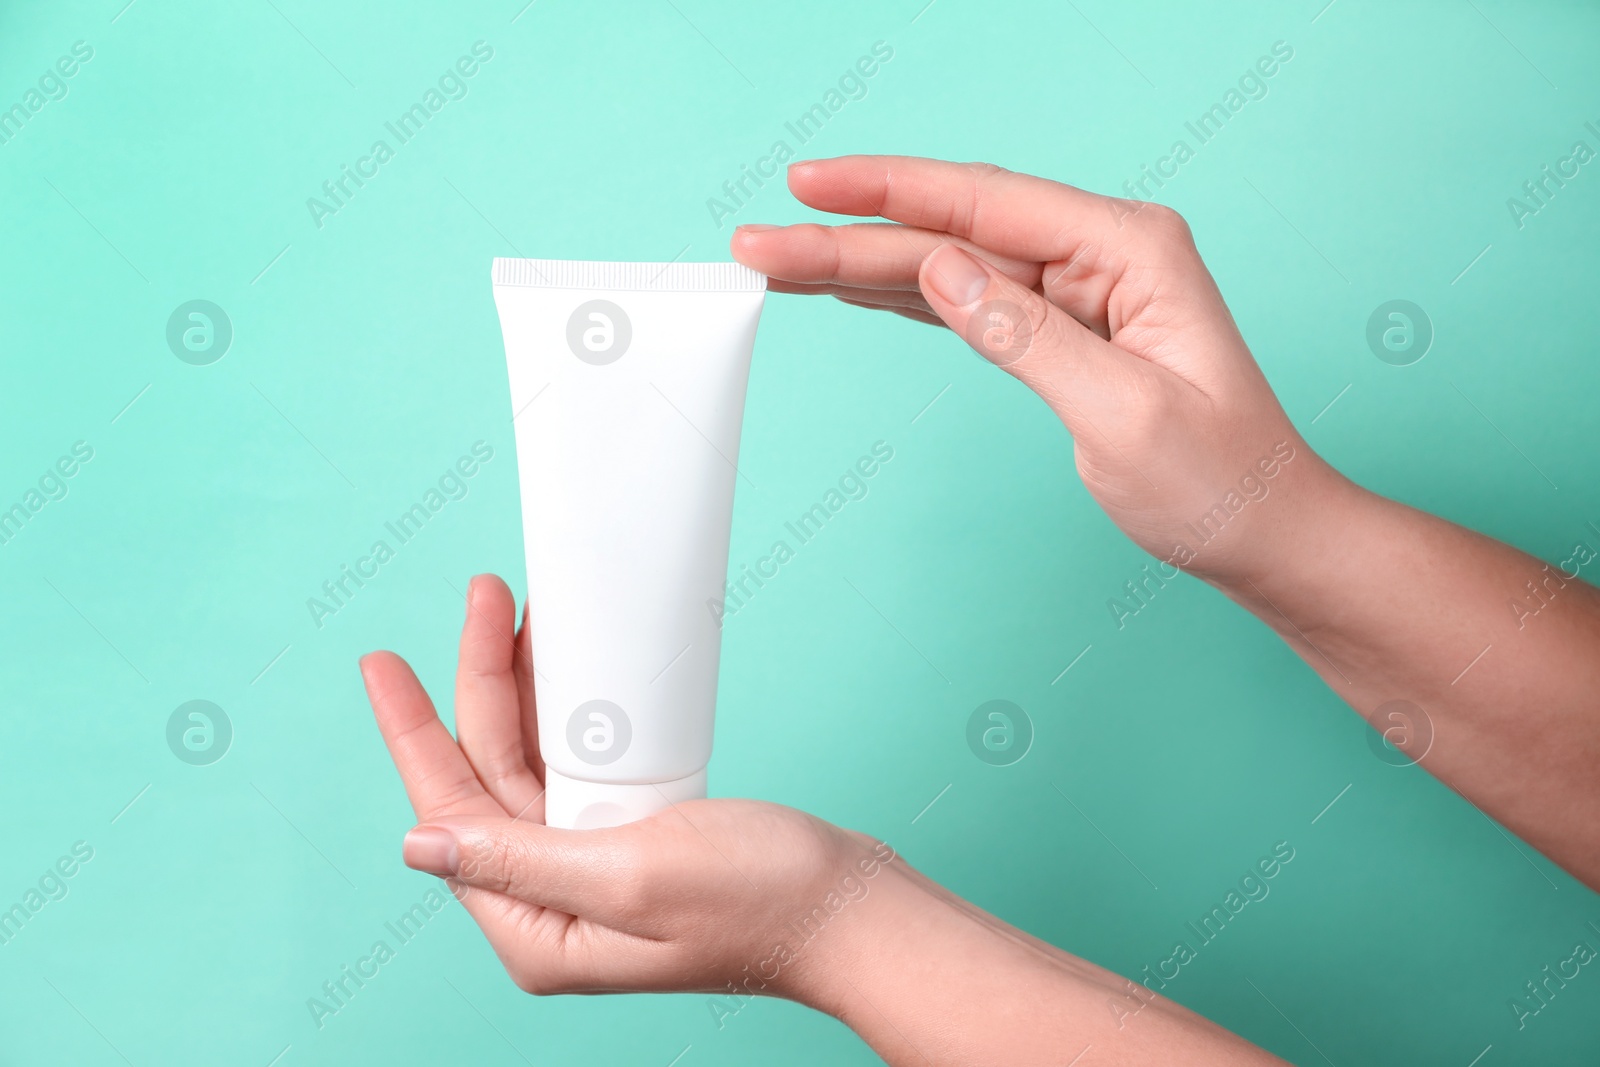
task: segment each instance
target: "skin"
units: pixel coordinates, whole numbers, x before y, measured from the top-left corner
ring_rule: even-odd
[[[408,664],[391,652],[364,656],[360,666],[377,721],[419,820],[402,847],[407,865],[440,876],[473,917],[519,988],[534,994],[688,990],[718,995],[713,1016],[729,1027],[743,1001],[755,995],[789,998],[841,1019],[892,1065],[1003,1063],[1058,1066],[1087,1048],[1079,1064],[1281,1064],[1278,1060],[1171,1001],[1017,930],[943,889],[913,869],[886,844],[779,805],[732,798],[681,803],[642,821],[610,829],[576,831],[545,827],[528,628],[516,632],[513,596],[503,580],[485,574],[472,580],[461,641],[456,694],[457,738],[450,735]]]
[[[1591,888],[1600,886],[1600,591],[1518,550],[1360,488],[1315,454],[1293,427],[1252,357],[1179,215],[1162,206],[1109,198],[987,165],[864,155],[794,164],[789,187],[802,203],[838,214],[882,217],[887,223],[740,230],[731,242],[735,258],[771,276],[775,291],[824,294],[979,336],[973,313],[995,299],[1020,309],[1032,338],[1022,346],[974,345],[1041,396],[1073,435],[1078,473],[1112,520],[1144,550],[1206,581],[1270,625],[1356,712],[1368,717],[1392,700],[1419,707],[1409,724],[1384,717],[1377,724],[1425,768]],[[1270,497],[1245,506],[1203,544],[1190,528],[1282,442],[1295,453],[1270,481]]]
[[[1034,391],[1073,435],[1077,473],[1108,515],[1146,552],[1206,581],[1265,621],[1361,715],[1397,699],[1421,709],[1391,738],[1427,769],[1594,889],[1600,878],[1600,592],[1516,550],[1357,487],[1317,456],[1293,427],[1243,341],[1181,218],[1162,206],[1117,200],[996,168],[901,157],[850,157],[792,165],[790,190],[813,209],[885,222],[740,228],[731,243],[734,257],[769,276],[772,291],[829,296],[951,329]],[[447,732],[409,667],[390,652],[364,657],[361,668],[379,724],[420,821],[404,843],[407,864],[447,878],[520,987],[534,993],[690,990],[784,996],[841,1018],[890,1063],[1057,1063],[1166,1065],[1280,1062],[1174,1003],[1010,927],[922,877],[884,844],[777,805],[735,799],[687,802],[627,827],[583,832],[545,828],[527,628],[514,638],[514,600],[502,581],[480,576],[471,588],[456,690],[457,740]],[[793,924],[830,899],[846,901],[806,938]]]

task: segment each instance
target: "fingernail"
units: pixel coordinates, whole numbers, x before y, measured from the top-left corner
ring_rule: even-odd
[[[779,226],[768,224],[741,224],[736,229],[741,232],[750,233],[761,233],[781,228]]]
[[[930,255],[928,276],[929,284],[941,298],[962,308],[975,302],[990,285],[989,274],[969,255],[952,244],[943,244]]]
[[[455,837],[447,830],[437,826],[417,826],[406,834],[403,844],[403,861],[410,868],[443,877],[456,875],[459,867],[459,851]]]

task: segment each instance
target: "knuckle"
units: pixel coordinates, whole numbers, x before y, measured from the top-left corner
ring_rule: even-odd
[[[547,974],[539,969],[513,963],[506,963],[505,968],[514,985],[524,993],[535,996],[546,996],[556,992]]]
[[[818,223],[804,222],[788,226],[788,233],[791,238],[821,245],[836,240],[837,236],[833,227],[827,226]]]
[[[1144,203],[1141,208],[1141,213],[1147,222],[1153,226],[1162,225],[1170,225],[1177,220],[1181,220],[1181,215],[1177,210],[1165,204],[1151,201]]]
[[[521,851],[514,843],[499,836],[478,839],[462,858],[457,877],[473,886],[498,892],[511,892],[514,887],[514,873],[517,869]]]
[[[510,778],[526,767],[522,738],[518,736],[497,738],[493,737],[480,737],[469,730],[467,734],[467,741],[462,745],[469,762],[482,780],[496,780]]]
[[[497,679],[502,676],[509,665],[504,665],[499,662],[501,649],[485,639],[479,639],[464,653],[458,672],[461,679],[469,684],[479,684]]]
[[[1039,297],[1036,306],[1030,302],[1029,313],[1034,323],[1034,345],[1043,351],[1054,353],[1067,350],[1075,339],[1075,331],[1069,328],[1066,313],[1052,314],[1053,305]]]
[[[1193,248],[1192,232],[1187,222],[1179,212],[1167,206],[1158,204],[1151,204],[1140,211],[1145,216],[1144,223],[1146,229],[1152,238],[1175,247],[1184,248]]]
[[[1003,368],[1011,368],[1029,354],[1049,326],[1050,320],[1049,306],[1039,294],[1023,290],[1008,290],[1003,295],[980,304],[968,318],[961,332],[968,344],[984,358]]]
[[[991,193],[990,187],[1011,173],[1000,166],[989,163],[975,162],[963,165],[971,177],[964,204],[956,197],[949,206],[949,216],[942,228],[948,232],[970,232],[974,226],[984,198]]]

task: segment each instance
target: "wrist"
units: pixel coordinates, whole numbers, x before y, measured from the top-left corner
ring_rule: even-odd
[[[1260,619],[1303,656],[1344,694],[1349,682],[1328,657],[1338,655],[1338,634],[1348,625],[1348,606],[1371,600],[1373,583],[1385,584],[1381,574],[1391,567],[1394,553],[1401,551],[1406,532],[1394,524],[1396,504],[1358,485],[1306,449],[1315,462],[1307,465],[1305,482],[1283,501],[1286,506],[1272,517],[1273,528],[1241,554],[1238,565],[1222,575],[1199,576]]]
[[[973,1061],[975,1049],[992,1045],[1003,1034],[1014,1034],[1061,1019],[1064,999],[1075,1004],[1064,1013],[1075,1017],[1074,1032],[1105,1009],[1100,1000],[1081,996],[1099,970],[1019,931],[945,889],[897,857],[883,867],[863,905],[832,931],[837,937],[816,940],[815,951],[795,973],[796,981],[787,996],[846,1023],[889,1064]],[[1016,988],[1027,988],[1048,1006],[1043,1009],[1024,1000],[990,1011],[988,1022],[957,1034],[948,1031],[949,1021],[968,1009],[974,996],[990,1000]],[[1021,1056],[1015,1062],[1034,1062]]]
[[[1355,530],[1365,522],[1377,497],[1348,479],[1301,440],[1294,441],[1294,459],[1283,465],[1277,479],[1268,484],[1271,491],[1254,505],[1246,523],[1237,524],[1237,536],[1230,540],[1226,533],[1207,543],[1208,529],[1190,530],[1201,544],[1188,571],[1232,597],[1260,598],[1259,588],[1265,583],[1293,585],[1306,575],[1323,570],[1345,553]]]
[[[849,1006],[859,1002],[860,984],[872,961],[888,958],[907,960],[917,947],[906,934],[926,925],[935,903],[924,878],[909,868],[886,842],[874,842],[839,876],[814,893],[815,901],[779,931],[792,962],[775,987],[778,995],[841,1019]]]

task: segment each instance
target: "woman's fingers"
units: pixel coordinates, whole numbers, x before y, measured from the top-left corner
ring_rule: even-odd
[[[456,726],[460,747],[487,792],[512,816],[522,815],[543,795],[542,785],[528,764],[523,739],[523,718],[514,663],[516,658],[515,598],[504,582],[494,575],[478,575],[468,585],[466,616],[460,640],[456,690]]]
[[[639,833],[620,828],[578,831],[558,829],[509,818],[451,816],[427,820],[407,834],[403,853],[407,865],[448,879],[457,896],[468,902],[473,894],[458,887],[510,897],[634,934],[652,929],[650,908],[644,906],[644,894],[661,887],[659,873],[647,870]]]
[[[904,291],[891,289],[873,289],[841,285],[769,281],[768,291],[805,295],[835,296],[844,301],[887,308],[910,308],[928,312],[929,308],[925,298],[919,290]]]
[[[451,893],[468,909],[490,940],[516,985],[532,994],[682,989],[684,965],[667,939],[682,917],[675,908],[659,905],[664,874],[641,861],[637,836],[618,829],[579,831],[552,829],[524,819],[452,817],[425,822],[407,834],[402,853],[407,866],[444,878]]]
[[[843,303],[871,310],[887,311],[918,322],[942,328],[946,327],[945,322],[925,308],[925,304],[921,307],[913,307],[881,304],[868,301],[852,299],[844,296],[836,296]]]
[[[966,164],[903,156],[849,156],[793,164],[788,171],[789,188],[800,201],[820,210],[856,216],[880,216],[913,227],[956,236],[1000,256],[1046,264],[1077,259],[1081,250],[1117,249],[1139,233],[1145,212],[1131,212],[1123,202],[1050,180],[1011,172],[988,164]]]
[[[978,353],[1019,379],[1049,403],[1079,442],[1092,443],[1092,435],[1105,437],[1148,418],[1141,403],[1158,389],[1167,372],[1106,342],[1058,307],[955,246],[948,244],[926,259],[920,280],[931,309]]]
[[[454,814],[489,816],[506,814],[499,804],[484,790],[472,768],[437,715],[434,706],[408,664],[392,652],[380,651],[363,657],[359,666],[377,722],[419,820]]]
[[[941,327],[945,325],[931,310],[920,291],[904,291],[892,289],[871,289],[820,283],[789,282],[769,278],[767,291],[799,295],[832,296],[843,303],[872,310],[889,311],[920,322]]]
[[[916,227],[878,223],[835,225],[804,224],[778,227],[741,226],[735,232],[730,246],[733,257],[775,280],[881,290],[918,291],[918,276],[923,259],[940,245],[954,240],[972,254],[983,256],[1010,277],[1031,288],[1040,282],[1041,269],[1038,262],[1017,260],[989,252],[958,238]]]

